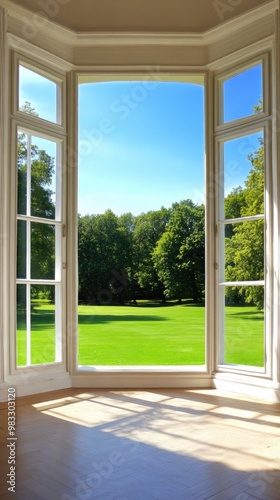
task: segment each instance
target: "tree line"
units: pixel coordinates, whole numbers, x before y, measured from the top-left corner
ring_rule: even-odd
[[[131,212],[118,216],[108,209],[104,214],[79,216],[78,223],[79,292],[79,300],[86,303],[105,303],[110,300],[122,302],[131,300],[135,301],[139,298],[156,299],[176,298],[180,301],[188,296],[197,302],[202,300],[204,295],[204,262],[205,258],[204,227],[204,206],[194,204],[190,199],[173,204],[169,209],[164,207],[156,211],[151,211],[134,216]]]

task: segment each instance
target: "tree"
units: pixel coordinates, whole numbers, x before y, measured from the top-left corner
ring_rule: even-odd
[[[241,217],[242,211],[245,202],[244,195],[244,189],[240,186],[233,189],[230,194],[226,197],[225,202],[225,218],[228,219],[237,218]],[[227,225],[225,229],[225,237],[233,237],[233,225]]]
[[[205,272],[204,268],[205,264],[205,240],[204,217],[204,205],[195,205],[190,199],[173,205],[171,217],[162,236],[158,242],[153,253],[153,259],[155,267],[159,277],[165,286],[165,295],[169,298],[178,298],[180,302],[182,298],[191,297],[196,302],[202,300],[205,284]]]
[[[89,303],[109,303],[116,298],[122,303],[128,283],[126,271],[131,262],[131,244],[132,240],[130,230],[119,223],[117,216],[111,210],[107,210],[104,214],[79,216],[78,223],[78,248],[79,270],[79,299],[84,302]]]
[[[157,243],[166,229],[166,226],[170,218],[170,210],[163,207],[161,209],[156,211],[151,211],[141,214],[135,218],[135,226],[133,242],[134,254],[134,275],[140,288],[145,294],[148,297],[157,297],[164,301],[165,299],[164,290],[164,286],[155,268],[153,258],[153,253]]]

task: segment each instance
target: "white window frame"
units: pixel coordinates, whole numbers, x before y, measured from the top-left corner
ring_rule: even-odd
[[[11,222],[13,229],[11,236],[11,273],[12,282],[15,286],[11,286],[11,299],[16,305],[16,284],[26,284],[28,288],[33,284],[40,284],[53,285],[59,292],[56,296],[55,319],[56,329],[55,352],[56,361],[50,363],[40,364],[28,364],[24,366],[17,366],[16,339],[16,307],[12,308],[10,319],[10,327],[12,335],[10,337],[10,362],[9,371],[10,375],[30,378],[37,377],[38,373],[53,372],[65,372],[67,363],[66,356],[66,232],[66,129],[66,77],[50,67],[46,68],[34,58],[34,60],[28,59],[19,53],[12,53],[11,61],[14,78],[14,84],[12,88],[11,147],[11,166],[11,203],[10,207],[11,217]],[[17,200],[17,147],[19,130],[24,133],[51,141],[57,144],[56,171],[56,190],[62,195],[54,219],[41,218],[35,217],[30,214],[18,215],[15,200]],[[33,279],[29,276],[24,279],[17,279],[16,273],[17,231],[17,220],[23,220],[53,225],[55,229],[55,280]],[[20,64],[56,83],[59,87],[57,104],[61,118],[61,125],[20,111],[18,106],[19,84],[19,68]]]
[[[269,78],[270,70],[270,62],[271,58],[270,53],[267,52],[258,56],[254,56],[238,64],[234,64],[229,68],[220,71],[215,74],[215,96],[214,129],[216,134],[224,132],[228,130],[230,131],[234,128],[243,126],[250,125],[255,121],[258,122],[264,118],[268,118],[271,112],[271,106]],[[226,122],[223,121],[223,93],[222,86],[225,81],[237,75],[243,71],[250,69],[258,64],[262,64],[262,79],[263,101],[263,108],[262,112]]]
[[[28,116],[28,123],[34,123],[35,127],[38,123],[38,122],[48,130],[52,129],[57,134],[65,135],[66,123],[66,79],[64,75],[58,73],[50,67],[46,68],[40,62],[36,62],[26,56],[22,56],[18,53],[13,53],[13,86],[12,109],[12,113],[15,118],[24,120]],[[27,114],[21,111],[19,107],[19,66],[22,66],[31,71],[32,71],[54,83],[57,87],[56,105],[57,109],[57,122],[53,122],[43,118]]]
[[[110,376],[117,373],[126,376],[137,373],[137,376],[144,376],[148,373],[158,374],[163,380],[164,374],[168,374],[169,378],[173,376],[177,378],[182,375],[191,377],[195,380],[201,376],[210,376],[212,363],[211,360],[210,338],[211,332],[207,326],[210,322],[207,316],[207,310],[210,316],[209,298],[211,293],[209,288],[210,283],[205,274],[205,307],[206,311],[205,318],[205,365],[163,366],[82,366],[78,364],[78,325],[77,302],[77,291],[72,299],[71,308],[73,312],[71,319],[71,352],[72,354],[70,362],[73,376],[80,380],[86,377],[94,379],[99,374],[106,374]],[[74,111],[75,117],[72,124],[72,136],[74,144],[71,149],[78,150],[77,129],[77,122],[78,102],[77,98],[78,92],[79,78],[89,79],[92,82],[121,81],[145,81],[145,77],[151,76],[151,67],[147,74],[147,68],[140,69],[136,72],[127,68],[113,72],[111,71],[107,73],[98,71],[75,71],[72,83],[76,101],[71,102],[75,109]],[[206,71],[175,70],[171,71],[161,67],[159,72],[154,75],[155,81],[186,82],[191,81],[197,77],[203,77],[204,81],[204,105],[205,117],[204,122],[206,127],[208,114],[207,103],[207,91],[208,75]],[[70,207],[73,221],[70,225],[77,227],[77,219],[78,205]],[[205,208],[206,230],[205,233],[205,248],[209,232],[210,223],[207,208]],[[78,185],[78,167],[76,164],[76,177],[71,176],[72,190],[73,188],[73,182]],[[208,147],[208,140],[207,133],[205,133],[205,152]],[[206,183],[207,172],[207,166],[205,161],[204,183]],[[210,253],[205,251],[205,261],[211,258]],[[210,261],[204,267],[210,267]],[[205,207],[207,203],[207,197],[205,197]],[[78,201],[76,191],[76,202]],[[72,208],[76,209],[75,214]]]
[[[270,379],[272,378],[272,314],[270,305],[272,298],[272,257],[273,253],[272,244],[272,216],[273,210],[272,201],[273,197],[272,188],[271,117],[270,113],[271,107],[270,82],[270,51],[244,60],[239,64],[215,73],[215,127],[214,131],[215,143],[215,158],[216,200],[215,213],[216,237],[215,250],[216,254],[215,263],[216,275],[215,284],[216,305],[215,309],[216,321],[215,364],[215,371],[222,372],[249,375]],[[237,222],[248,220],[264,220],[265,231],[264,252],[265,250],[264,280],[255,283],[259,286],[265,286],[264,317],[264,368],[244,365],[233,365],[224,363],[223,359],[224,341],[224,295],[223,290],[225,286],[239,286],[253,285],[254,281],[225,283],[224,278],[223,231],[226,221],[221,219],[221,207],[224,203],[224,182],[223,145],[228,141],[254,133],[263,131],[265,154],[265,184],[264,201],[265,213],[252,216],[238,218]],[[223,123],[223,94],[221,90],[223,81],[236,75],[258,64],[262,62],[263,80],[263,112],[228,122]],[[233,223],[236,219],[230,219],[228,223]]]

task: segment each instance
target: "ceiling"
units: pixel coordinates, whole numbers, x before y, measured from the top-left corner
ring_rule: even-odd
[[[42,0],[10,0],[14,3],[27,8],[36,13],[44,12],[47,18],[65,27],[78,32],[114,32],[118,31],[127,32],[177,32],[200,33],[219,25],[223,21],[229,20],[258,6],[265,4],[269,0],[53,0],[49,2]]]

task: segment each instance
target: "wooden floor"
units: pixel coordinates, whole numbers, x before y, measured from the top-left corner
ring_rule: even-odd
[[[7,414],[3,404],[1,408],[0,500],[15,498],[21,500],[47,499],[106,500],[219,500],[280,499],[280,405],[213,390],[99,391],[80,389],[72,389],[17,399],[16,462],[16,493],[8,493],[6,480],[8,455],[7,438]]]

